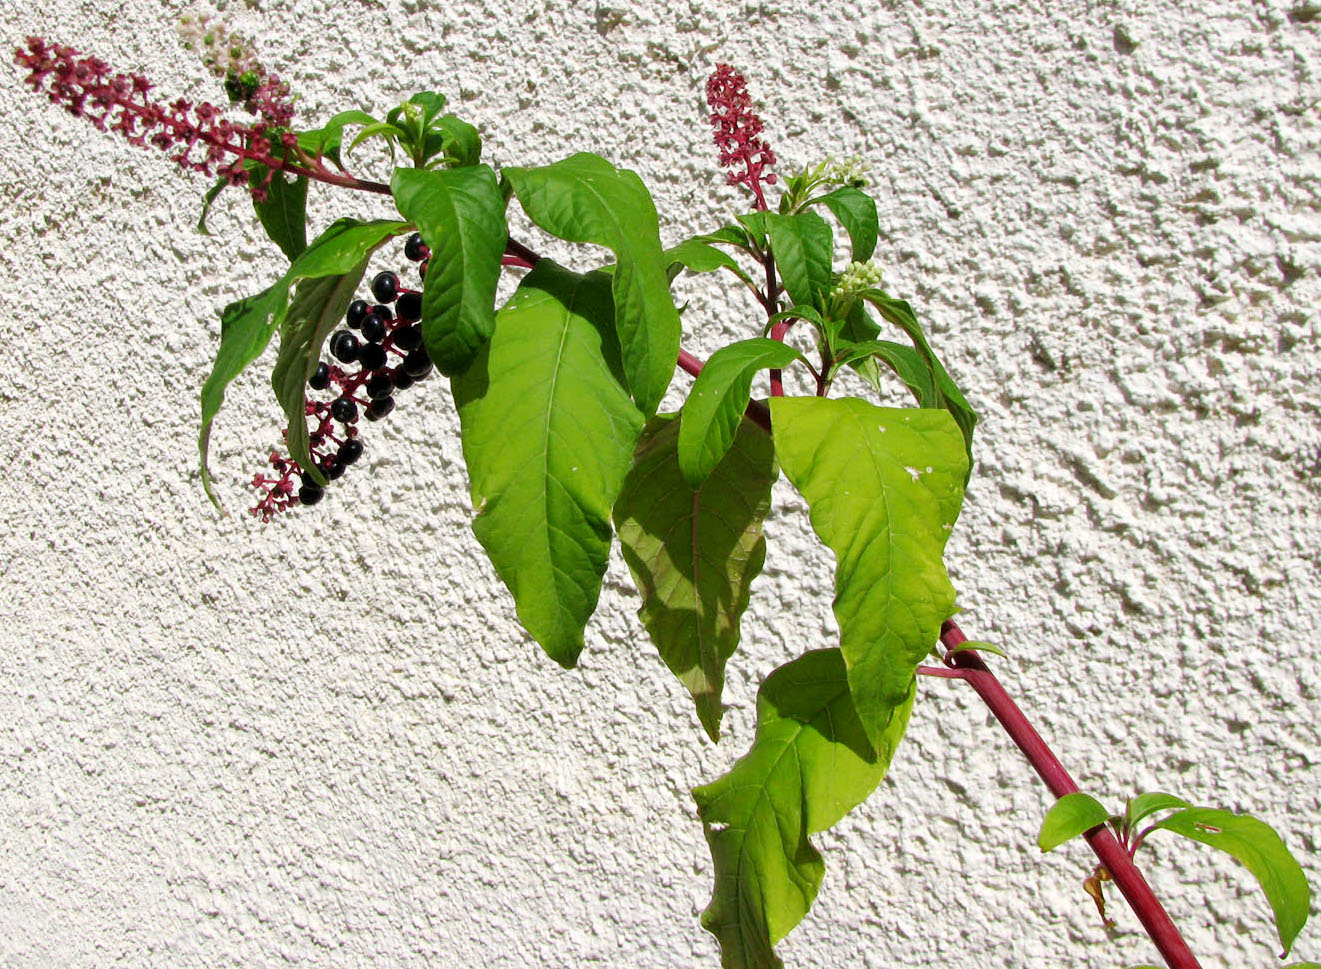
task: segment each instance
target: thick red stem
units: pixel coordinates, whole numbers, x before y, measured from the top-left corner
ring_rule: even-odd
[[[1199,963],[1128,853],[1107,826],[1102,825],[1085,832],[1084,837],[1111,876],[1170,969],[1201,969]],[[975,651],[964,651],[948,657],[947,662],[960,671],[1023,753],[1056,798],[1079,790],[1065,768]],[[951,619],[942,626],[941,640],[947,649],[953,649],[968,640]]]

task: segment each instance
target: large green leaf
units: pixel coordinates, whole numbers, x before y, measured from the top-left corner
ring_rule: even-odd
[[[505,202],[492,169],[484,165],[435,170],[398,168],[390,185],[403,218],[414,223],[432,250],[423,294],[422,329],[427,349],[440,372],[450,376],[464,371],[494,328],[494,300],[508,235],[505,217]]]
[[[512,592],[521,623],[553,659],[566,667],[574,664],[583,645],[583,629],[597,602],[611,542],[610,512],[625,478],[643,421],[624,388],[615,357],[610,281],[604,273],[578,275],[542,258],[498,315],[494,334],[467,371],[452,382],[462,426],[463,446],[477,516],[473,528],[499,575]]]
[[[765,338],[754,338],[722,347],[712,355],[696,378],[683,408],[681,425],[678,436],[678,458],[684,477],[691,486],[698,488],[721,460],[733,440],[749,402],[752,380],[758,370],[770,367],[784,367],[803,357],[801,353],[781,342]]]
[[[828,224],[816,212],[807,211],[789,215],[768,212],[763,214],[769,233],[776,264],[785,290],[795,304],[821,307],[824,295],[830,290],[832,269],[833,235]]]
[[[869,740],[854,707],[840,650],[811,651],[773,672],[760,689],[757,702],[758,720],[753,747],[725,776],[693,791],[715,865],[715,889],[701,923],[719,939],[724,969],[778,969],[782,964],[772,949],[807,913],[820,887],[825,865],[808,835],[828,829],[871,793],[882,780],[907,724],[913,696],[913,688],[892,707],[883,732]]]
[[[1109,820],[1110,812],[1092,796],[1081,792],[1074,792],[1059,798],[1049,810],[1042,822],[1037,841],[1039,848],[1045,853],[1062,844]]]
[[[1302,868],[1271,826],[1251,816],[1210,808],[1190,808],[1178,812],[1156,823],[1156,827],[1166,829],[1229,854],[1245,865],[1259,883],[1273,911],[1279,939],[1286,955],[1308,917],[1310,906],[1310,889]]]
[[[875,249],[879,231],[876,203],[871,197],[854,187],[844,186],[813,200],[812,204],[823,204],[831,211],[849,234],[852,245],[852,261],[865,262],[870,259]]]
[[[762,528],[776,474],[771,438],[762,429],[744,419],[727,454],[701,486],[693,489],[681,474],[677,456],[679,421],[676,414],[652,418],[639,441],[632,467],[613,509],[624,557],[643,597],[640,615],[664,662],[693,695],[699,719],[712,740],[718,740],[725,663],[739,645],[741,617],[748,604],[751,581],[760,573],[766,553]]]
[[[937,641],[941,624],[954,610],[954,591],[944,569],[942,551],[961,507],[967,464],[961,434],[947,411],[881,408],[855,398],[778,398],[770,400],[775,451],[786,475],[807,500],[814,532],[836,553],[835,612],[841,631],[841,645],[855,702],[869,735],[880,742],[894,708],[912,691],[916,665]]]
[[[669,292],[668,263],[662,253],[655,205],[640,178],[633,171],[617,169],[595,154],[581,153],[541,168],[510,167],[502,170],[528,216],[541,228],[566,241],[598,244],[613,251],[617,264],[612,283],[616,326],[623,354],[623,366],[633,398],[646,416],[654,413],[670,382],[677,361],[681,324]]]
[[[272,377],[277,396],[290,418],[290,442],[300,439],[299,424],[304,447],[291,455],[306,467],[306,430],[303,409],[304,391],[302,385],[314,368],[320,345],[327,332],[327,303],[337,303],[342,291],[330,285],[310,289],[291,305],[289,291],[304,279],[354,275],[355,286],[371,253],[388,238],[410,230],[408,224],[391,221],[362,222],[344,218],[332,224],[295,259],[282,278],[261,294],[231,304],[222,312],[221,343],[213,369],[202,390],[202,416],[199,444],[203,482],[208,494],[216,501],[207,464],[210,430],[229,383],[263,352],[277,328],[282,335],[280,356]]]

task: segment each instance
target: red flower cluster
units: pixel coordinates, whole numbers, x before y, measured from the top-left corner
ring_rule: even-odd
[[[230,184],[247,184],[255,199],[264,200],[271,175],[285,163],[271,155],[273,137],[286,149],[296,146],[295,136],[284,130],[293,116],[286,89],[273,75],[254,93],[250,105],[263,119],[252,126],[227,121],[217,107],[208,103],[193,105],[181,98],[167,105],[147,98],[153,85],[142,75],[112,74],[109,66],[95,56],[79,57],[77,51],[63,45],[50,45],[42,38],[28,37],[26,49],[16,48],[14,62],[30,71],[25,81],[36,91],[45,91],[52,102],[62,105],[73,115],[86,118],[100,130],[120,133],[132,144],[175,153],[171,156],[184,169],[227,178]],[[268,167],[262,184],[251,184],[244,161],[253,161]]]
[[[712,110],[710,122],[714,129],[714,140],[720,151],[720,165],[729,169],[729,184],[742,184],[754,193],[759,211],[767,208],[761,183],[775,184],[775,173],[764,173],[766,168],[775,163],[774,153],[760,136],[765,127],[754,112],[744,77],[728,65],[719,63],[706,84],[707,101]]]

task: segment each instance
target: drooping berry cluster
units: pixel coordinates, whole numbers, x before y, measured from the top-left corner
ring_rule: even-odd
[[[707,83],[706,92],[708,104],[713,109],[709,119],[714,131],[714,140],[720,151],[719,165],[728,169],[729,184],[742,184],[754,193],[759,210],[767,208],[761,184],[776,184],[775,173],[766,173],[765,169],[775,164],[775,156],[765,140],[759,136],[765,127],[754,111],[744,76],[726,64],[718,64]]]
[[[327,481],[334,481],[362,456],[364,447],[359,438],[359,417],[376,422],[391,413],[395,406],[395,394],[430,376],[434,368],[422,340],[421,323],[422,293],[404,287],[397,274],[387,271],[374,275],[369,288],[375,303],[359,298],[350,303],[345,318],[346,328],[333,334],[327,344],[334,362],[321,362],[307,384],[314,391],[335,391],[332,400],[307,399],[305,414],[315,422],[309,436],[309,452]],[[251,483],[262,495],[250,512],[265,521],[296,504],[313,505],[322,499],[325,489],[293,459],[273,451],[269,458],[275,476],[258,473]],[[405,242],[405,256],[425,267],[430,252],[416,232]],[[357,364],[357,370],[350,373],[342,365]]]

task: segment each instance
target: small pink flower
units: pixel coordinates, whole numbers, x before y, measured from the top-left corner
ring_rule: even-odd
[[[763,183],[774,184],[777,176],[764,170],[775,163],[774,153],[760,136],[765,127],[753,110],[751,99],[747,92],[745,77],[728,65],[719,63],[707,82],[707,100],[712,110],[710,122],[714,130],[714,140],[720,151],[719,165],[728,169],[729,184],[742,184],[754,193],[759,211],[767,208],[762,188]]]

